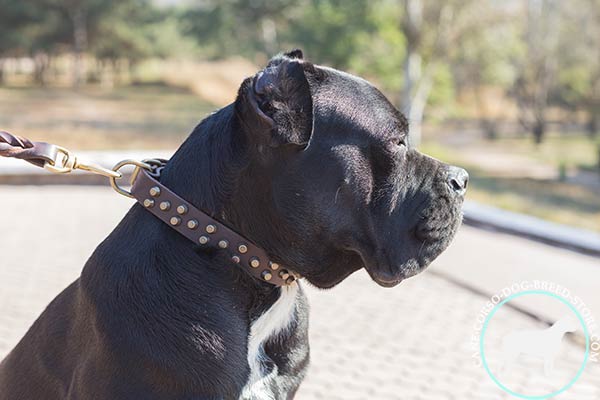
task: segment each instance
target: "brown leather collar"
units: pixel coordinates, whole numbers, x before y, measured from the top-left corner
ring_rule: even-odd
[[[198,245],[207,247],[212,246],[230,252],[232,262],[243,268],[254,277],[262,281],[278,286],[289,285],[297,279],[296,275],[270,259],[266,252],[222,223],[214,219],[174,193],[152,176],[153,173],[141,168],[134,178],[131,194],[140,204],[162,221],[191,241]]]
[[[212,246],[230,252],[232,261],[248,271],[250,275],[262,281],[278,286],[290,285],[300,276],[284,268],[269,258],[266,252],[225,225],[201,211],[168,189],[157,180],[166,160],[146,160],[142,162],[126,160],[118,164],[111,171],[96,165],[80,163],[68,150],[58,146],[42,142],[35,142],[0,130],[0,156],[18,158],[25,160],[56,173],[68,173],[75,169],[80,169],[109,177],[113,187],[118,193],[134,198],[148,210],[175,230],[196,244],[202,246]],[[136,166],[130,193],[117,186],[116,180],[123,176],[118,169],[127,164]]]

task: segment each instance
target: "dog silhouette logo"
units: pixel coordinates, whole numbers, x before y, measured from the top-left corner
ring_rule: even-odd
[[[544,376],[549,377],[553,374],[555,361],[560,352],[562,342],[566,333],[572,333],[577,331],[578,326],[575,320],[571,316],[567,316],[560,319],[548,328],[536,330],[522,330],[512,331],[503,338],[502,345],[502,363],[498,372],[501,374],[513,367],[521,355],[528,355],[543,359],[544,363]]]

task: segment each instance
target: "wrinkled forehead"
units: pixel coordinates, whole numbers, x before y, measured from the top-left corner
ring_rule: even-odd
[[[387,136],[407,133],[408,123],[405,117],[389,102],[385,96],[368,81],[350,74],[327,67],[315,66],[322,71],[325,78],[313,88],[313,105],[315,120],[315,130],[320,127],[329,128],[333,125],[360,130],[375,135]]]

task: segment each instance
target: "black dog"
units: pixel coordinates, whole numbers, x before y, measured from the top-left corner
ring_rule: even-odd
[[[303,61],[299,50],[272,59],[267,68],[242,83],[236,102],[203,120],[166,166],[160,182],[266,250],[270,256],[320,288],[330,288],[363,266],[377,283],[388,288],[420,272],[448,246],[460,223],[462,198],[467,184],[467,172],[425,156],[407,147],[407,121],[376,88],[358,77]],[[0,400],[40,399],[292,399],[307,369],[309,354],[307,335],[308,307],[302,290],[297,283],[281,288],[257,281],[231,262],[226,250],[197,248],[137,204],[93,254],[78,279],[50,304],[17,346],[0,365]]]

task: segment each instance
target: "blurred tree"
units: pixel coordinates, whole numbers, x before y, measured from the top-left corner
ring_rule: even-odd
[[[49,10],[55,10],[61,13],[68,24],[72,36],[68,42],[72,47],[75,57],[74,73],[73,82],[76,87],[85,82],[86,78],[86,73],[83,58],[84,53],[88,51],[91,42],[101,37],[106,31],[100,33],[100,26],[107,23],[113,24],[117,26],[134,23],[136,21],[127,20],[127,16],[118,14],[118,12],[123,6],[137,7],[143,9],[148,5],[147,1],[141,0],[39,0],[42,6],[46,6]],[[123,17],[121,19],[117,18],[119,16]]]
[[[429,1],[421,0],[402,0],[403,12],[400,24],[406,40],[406,55],[403,66],[404,78],[402,93],[402,110],[407,116],[411,124],[410,135],[412,145],[418,145],[421,140],[421,127],[425,109],[433,87],[434,77],[448,60],[454,43],[461,41],[467,35],[478,35],[486,26],[486,18],[482,18],[478,12],[484,3],[473,0],[433,0]]]
[[[110,18],[105,18],[100,21],[97,27],[90,50],[98,62],[100,79],[105,86],[113,86],[116,78],[124,75],[122,70],[124,66],[131,68],[144,59],[151,57],[165,57],[174,54],[180,43],[183,39],[174,25],[176,21],[174,13],[167,10],[160,10],[150,7],[140,7],[140,1],[130,1],[116,3],[111,11]],[[121,61],[128,61],[124,65]]]
[[[364,11],[365,15],[358,15],[353,18],[358,21],[352,21],[351,28],[359,23],[363,26],[360,30],[353,30],[346,27],[347,32],[344,37],[346,42],[351,42],[353,53],[350,57],[344,57],[342,53],[337,57],[340,68],[347,69],[371,80],[386,93],[389,98],[396,103],[401,99],[399,95],[402,85],[402,75],[398,73],[398,66],[402,64],[405,56],[405,38],[397,22],[403,13],[396,0],[381,0],[369,2],[369,7]],[[325,41],[320,47],[320,53],[326,53],[327,39],[328,35],[323,35]],[[313,55],[311,47],[308,55]],[[327,53],[321,55],[327,58]]]
[[[363,59],[368,56],[363,52],[369,44],[360,38],[372,38],[373,33],[376,28],[371,11],[382,3],[381,1],[366,2],[359,0],[309,0],[299,11],[298,17],[291,19],[289,32],[285,38],[289,46],[303,48],[310,58],[317,60],[321,63],[337,68],[348,68],[351,62],[358,57]]]
[[[0,29],[0,85],[4,80],[4,58],[8,56],[12,56],[16,55],[20,52],[24,52],[28,46],[27,40],[23,34],[22,30],[24,26],[30,23],[34,20],[35,12],[35,8],[27,2],[22,2],[18,0],[0,0]]]
[[[106,8],[102,7],[102,1],[98,0],[64,0],[57,3],[63,3],[63,7],[69,17],[72,25],[73,35],[73,44],[75,56],[74,79],[75,86],[78,86],[84,82],[85,78],[85,73],[82,58],[85,51],[87,51],[88,41],[88,30],[93,23],[94,19],[98,17]],[[104,6],[110,7],[110,4]]]
[[[600,0],[574,0],[566,4],[561,4],[562,21],[558,41],[558,81],[553,94],[557,99],[560,105],[573,111],[584,110],[587,114],[587,120],[586,127],[591,137],[597,136],[600,129]],[[582,26],[586,26],[586,34],[582,36],[581,31]]]
[[[193,5],[181,13],[182,28],[184,33],[196,37],[206,54],[216,58],[231,55],[243,55],[254,59],[258,51],[264,55],[277,53],[280,47],[279,32],[280,26],[285,26],[299,0],[226,0],[222,1],[212,0],[206,0]]]
[[[50,62],[50,54],[58,50],[68,34],[68,30],[65,26],[61,17],[53,8],[48,8],[46,3],[38,4],[30,1],[8,0],[1,0],[0,7],[1,11],[0,16],[0,57],[13,56],[30,56],[35,64],[34,80],[41,85],[45,84],[46,71]]]
[[[522,57],[524,50],[519,37],[519,31],[513,22],[518,14],[518,10],[492,5],[482,10],[481,14],[486,16],[487,28],[481,30],[476,34],[464,35],[451,52],[450,63],[454,73],[454,80],[460,90],[472,91],[476,106],[479,124],[487,139],[494,139],[498,136],[499,124],[501,119],[505,114],[498,103],[499,97],[505,94],[514,84],[518,72],[514,66],[513,59]]]
[[[524,58],[519,60],[517,66],[520,73],[516,81],[514,92],[520,113],[519,120],[523,127],[532,133],[535,143],[541,143],[547,128],[547,112],[549,95],[556,78],[558,56],[557,51],[559,18],[558,9],[558,0],[527,0],[526,20],[523,40],[526,45],[526,53]]]

